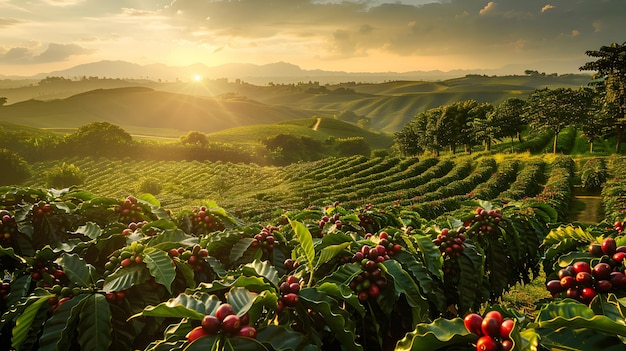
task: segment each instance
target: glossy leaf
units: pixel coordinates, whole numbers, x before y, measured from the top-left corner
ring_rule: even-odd
[[[341,253],[345,251],[346,248],[350,246],[351,242],[345,242],[345,243],[334,245],[332,245],[325,247],[320,251],[318,260],[316,261],[315,268],[316,269],[323,264],[328,262],[334,258]]]
[[[158,249],[148,248],[144,251],[143,263],[144,261],[151,275],[155,280],[156,282],[165,286],[170,294],[172,291],[172,284],[176,276],[176,269],[172,262],[172,261],[167,252]]]
[[[258,276],[263,277],[275,285],[278,285],[279,281],[279,277],[277,271],[271,263],[264,261],[255,260],[255,261],[245,265],[241,269],[242,273],[248,276]]]
[[[339,307],[338,302],[325,293],[314,288],[303,288],[298,294],[300,303],[306,307],[314,310],[322,316],[325,322],[332,331],[339,342],[344,346],[345,350],[362,351],[362,346],[356,343],[356,339],[354,323],[347,311]]]
[[[270,346],[273,350],[290,351],[315,351],[319,349],[316,346],[311,344],[308,338],[304,334],[293,331],[281,326],[269,325],[259,329],[257,333],[257,340]]]
[[[52,316],[46,323],[39,341],[40,346],[39,350],[44,351],[56,351],[69,350],[71,344],[77,333],[77,326],[79,322],[79,315],[83,305],[88,295],[83,294],[74,297],[59,306],[54,312]]]
[[[429,324],[418,324],[414,331],[407,333],[405,337],[397,342],[394,351],[429,351],[452,348],[457,345],[461,350],[463,346],[469,346],[469,344],[477,342],[478,336],[471,333],[465,328],[463,319],[459,318],[450,320],[439,318]]]
[[[313,243],[312,235],[303,223],[289,219],[289,222],[295,233],[295,235],[303,251],[309,267],[309,271],[313,272],[314,269],[313,264],[315,260],[315,251]]]
[[[88,287],[95,283],[97,279],[97,273],[95,267],[88,263],[76,254],[63,254],[54,262],[63,268],[63,270],[71,282],[75,283],[81,287]]]
[[[181,294],[175,298],[169,300],[156,306],[147,306],[144,310],[132,317],[145,316],[182,318],[188,318],[196,320],[202,320],[206,314],[214,314],[214,311],[223,303],[216,297],[217,296],[199,292],[192,295]]]
[[[42,306],[46,306],[49,299],[55,295],[44,295],[29,299],[28,307],[25,308],[23,313],[15,320],[15,326],[12,330],[12,339],[11,337],[12,347],[18,351],[20,351],[20,347],[25,340],[36,316]]]
[[[105,283],[103,289],[106,292],[123,291],[135,285],[138,285],[148,280],[150,276],[148,269],[143,265],[134,265],[134,264],[128,267],[119,269],[109,276],[105,278]]]
[[[430,312],[428,302],[424,296],[422,295],[413,279],[402,267],[396,260],[388,260],[381,263],[385,273],[389,275],[393,280],[396,298],[403,294],[404,294],[409,304],[412,308],[413,320],[413,324],[415,325],[420,322],[427,320]]]
[[[79,316],[78,330],[78,342],[82,349],[86,350],[103,351],[107,351],[112,342],[111,337],[112,330],[111,317],[111,312],[108,303],[103,294],[92,294],[86,298]]]

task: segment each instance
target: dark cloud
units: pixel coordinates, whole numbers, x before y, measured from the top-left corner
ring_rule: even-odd
[[[0,63],[9,64],[35,64],[57,62],[64,61],[72,56],[79,55],[87,55],[93,53],[94,50],[84,48],[74,44],[62,44],[50,43],[48,47],[44,52],[37,54],[27,48],[22,47],[12,48],[5,52],[0,54]]]
[[[288,34],[305,36],[314,33],[327,42],[328,55],[361,55],[368,50],[383,50],[402,55],[433,55],[450,54],[461,55],[475,53],[486,56],[491,52],[498,57],[505,51],[516,54],[536,55],[542,52],[559,55],[580,54],[605,44],[624,41],[626,26],[623,16],[626,12],[626,1],[620,0],[539,0],[454,0],[411,5],[391,1],[384,3],[342,1],[334,3],[305,0],[268,0],[211,1],[175,0],[162,11],[179,25],[191,32],[200,27],[210,35],[225,35],[245,40],[279,37]]]

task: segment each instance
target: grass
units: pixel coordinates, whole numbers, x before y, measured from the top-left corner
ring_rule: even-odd
[[[536,317],[541,306],[538,302],[548,299],[551,297],[545,287],[546,279],[545,273],[540,270],[540,274],[528,284],[519,283],[514,286],[501,297],[501,304],[507,307],[518,311],[528,316],[532,319]]]

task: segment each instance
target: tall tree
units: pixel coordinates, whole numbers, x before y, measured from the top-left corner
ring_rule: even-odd
[[[554,132],[553,153],[556,153],[557,139],[559,132],[564,128],[568,126],[577,124],[579,120],[587,116],[586,107],[581,98],[582,94],[580,90],[574,90],[570,88],[562,88],[552,89],[547,88],[536,90],[528,99],[525,111],[525,117],[532,129],[539,131],[544,131],[549,130]]]
[[[586,52],[587,56],[598,58],[594,61],[588,62],[578,69],[588,71],[597,71],[593,78],[601,78],[605,88],[604,102],[603,106],[605,113],[613,113],[615,117],[615,122],[614,126],[617,135],[616,152],[620,152],[625,126],[626,128],[626,41],[622,44],[613,43],[609,46],[602,46],[599,50],[595,51],[591,50]]]
[[[508,98],[494,109],[492,118],[496,124],[506,126],[506,128],[502,128],[499,130],[499,134],[494,136],[497,139],[509,136],[512,142],[515,137],[521,142],[521,132],[523,131],[527,124],[522,118],[526,101],[518,98]]]

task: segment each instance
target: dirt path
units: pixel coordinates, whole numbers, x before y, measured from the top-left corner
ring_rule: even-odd
[[[600,218],[602,209],[602,196],[576,195],[574,200],[579,203],[576,207],[580,210],[573,214],[572,213],[571,219],[578,222],[588,224],[594,224],[599,223]]]
[[[312,129],[313,131],[317,131],[319,126],[321,122],[321,118],[318,117],[317,120],[316,124],[314,125]]]

